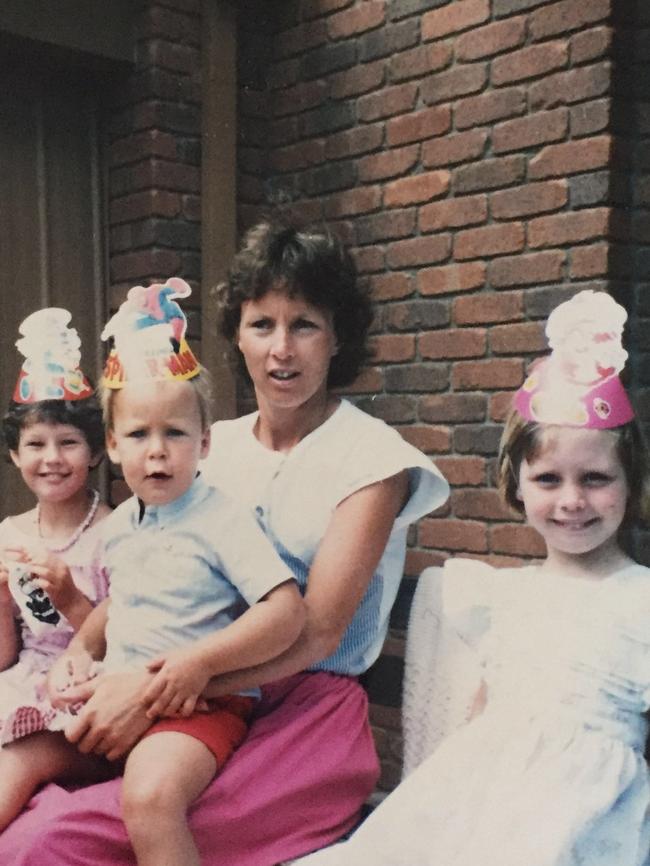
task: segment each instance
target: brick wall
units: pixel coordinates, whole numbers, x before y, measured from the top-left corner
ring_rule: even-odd
[[[200,337],[200,145],[201,119],[200,0],[148,0],[141,4],[134,44],[136,66],[112,75],[107,114],[107,155],[109,307],[116,310],[130,286],[174,275],[185,277],[193,287],[192,297],[184,307],[188,315],[188,334],[194,341]],[[127,493],[120,481],[113,482],[113,500],[118,501]]]
[[[493,485],[495,452],[511,393],[522,381],[527,364],[544,347],[543,319],[555,304],[583,288],[606,289],[625,301],[632,314],[636,343],[634,373],[646,420],[650,420],[650,380],[647,275],[649,233],[647,226],[650,117],[647,66],[649,40],[647,3],[617,3],[615,17],[611,0],[331,0],[248,0],[240,3],[240,221],[243,228],[270,210],[281,209],[301,222],[327,220],[352,246],[361,275],[370,283],[377,306],[374,359],[352,394],[363,408],[395,425],[406,438],[433,455],[453,486],[451,503],[413,529],[406,567],[409,577],[451,555],[477,556],[502,565],[544,553],[540,539],[502,506]],[[406,579],[393,617],[394,630],[382,660],[370,676],[373,716],[384,763],[383,785],[393,785],[399,770],[399,682],[403,633],[413,581]]]

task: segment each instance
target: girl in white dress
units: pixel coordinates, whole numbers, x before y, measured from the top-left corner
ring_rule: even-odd
[[[79,340],[76,330],[68,327],[70,312],[59,308],[45,308],[30,315],[20,326],[21,339],[16,343],[25,358],[10,405],[2,421],[2,436],[11,458],[36,501],[35,507],[0,522],[0,743],[4,745],[15,738],[46,729],[55,715],[45,698],[45,676],[95,604],[106,596],[107,584],[101,561],[101,520],[110,510],[88,486],[89,471],[100,461],[105,447],[101,406],[79,366]]]
[[[348,841],[300,860],[300,866],[641,866],[650,864],[650,782],[644,752],[648,731],[646,714],[650,706],[650,570],[629,559],[619,544],[619,533],[633,517],[644,515],[649,472],[648,456],[618,374],[625,360],[619,337],[627,314],[606,295],[583,292],[553,311],[546,329],[554,353],[535,367],[517,395],[502,438],[499,460],[500,486],[505,497],[545,539],[548,554],[543,564],[499,570],[472,560],[448,561],[444,576],[459,632],[475,649],[484,674],[466,724],[452,734],[384,801]]]

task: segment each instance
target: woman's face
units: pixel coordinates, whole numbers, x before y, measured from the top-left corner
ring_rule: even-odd
[[[331,312],[310,304],[300,295],[290,297],[280,290],[271,290],[257,300],[243,302],[238,333],[238,345],[254,385],[258,403],[281,408],[296,408],[327,394],[327,380],[331,359],[338,352]]]

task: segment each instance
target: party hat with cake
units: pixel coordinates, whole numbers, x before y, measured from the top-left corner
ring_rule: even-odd
[[[136,286],[130,289],[125,300],[117,312],[107,323],[101,335],[102,340],[113,339],[113,345],[105,366],[102,381],[104,386],[110,389],[119,389],[127,382],[139,380],[188,380],[200,373],[200,363],[191,350],[185,338],[187,323],[185,315],[175,299],[188,297],[191,292],[190,286],[181,278],[171,278],[165,282],[153,284],[148,287]]]
[[[627,312],[606,293],[585,290],[555,308],[549,317],[545,330],[552,353],[535,364],[521,388],[515,394],[514,407],[525,420],[551,424],[599,429],[617,428],[632,420],[634,412],[618,374],[624,367],[628,355],[620,343]]]
[[[47,400],[80,400],[93,395],[93,389],[79,366],[81,342],[76,329],[69,327],[71,313],[64,308],[50,307],[36,311],[23,320],[19,328],[20,338],[15,344],[25,358],[14,391],[13,400],[18,403],[31,403]]]

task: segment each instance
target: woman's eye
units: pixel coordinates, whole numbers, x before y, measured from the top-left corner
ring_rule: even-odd
[[[319,326],[313,321],[305,318],[297,319],[293,326],[297,330],[303,329],[306,330],[315,329]]]
[[[272,323],[270,319],[266,318],[261,318],[251,322],[251,327],[260,330],[267,330],[272,327]]]

